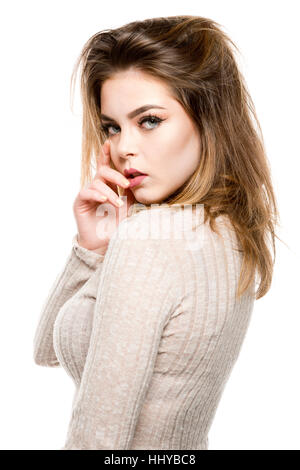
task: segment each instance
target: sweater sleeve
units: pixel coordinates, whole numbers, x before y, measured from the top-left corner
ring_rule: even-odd
[[[58,275],[51,288],[42,308],[33,341],[33,355],[35,363],[42,366],[56,367],[60,366],[53,347],[53,331],[54,323],[59,311],[66,301],[76,294],[84,285],[98,266],[102,264],[105,255],[102,255],[78,245],[77,234],[73,237],[71,252],[67,259],[64,267]]]
[[[178,286],[178,278],[168,240],[146,239],[137,239],[123,236],[127,221],[123,221],[111,239],[105,257],[98,287],[90,344],[79,388],[73,402],[71,418],[65,445],[61,450],[130,449],[139,415],[151,380],[163,330],[171,315]],[[131,225],[135,233],[135,223]]]

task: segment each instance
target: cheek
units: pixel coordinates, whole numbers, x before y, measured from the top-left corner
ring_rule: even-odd
[[[200,151],[198,142],[194,135],[191,135],[191,133],[186,133],[183,135],[177,135],[173,140],[169,142],[169,145],[165,147],[165,160],[168,164],[169,171],[178,173],[182,172],[184,176],[193,172],[195,168],[199,162],[200,158]]]
[[[180,155],[186,155],[191,153],[195,153],[197,142],[196,142],[199,136],[196,134],[194,128],[185,120],[180,119],[176,120],[172,120],[161,129],[157,136],[158,140],[154,142],[156,147],[160,146],[161,151],[163,148],[164,153],[167,153],[171,159],[176,158]]]
[[[169,172],[174,172],[174,163],[178,162],[185,151],[187,145],[187,141],[190,137],[182,128],[173,122],[162,127],[151,142],[150,156],[152,154],[153,161],[157,167]]]

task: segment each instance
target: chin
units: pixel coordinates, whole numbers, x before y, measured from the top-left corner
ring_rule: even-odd
[[[161,200],[161,199],[156,198],[152,198],[145,196],[144,196],[141,194],[139,194],[138,187],[136,191],[132,191],[134,192],[134,196],[136,200],[136,202],[142,204],[146,205],[153,204],[159,204]],[[142,193],[142,192],[143,191],[139,192]]]
[[[166,194],[153,195],[149,195],[150,191],[146,190],[143,191],[143,189],[147,189],[141,186],[137,186],[131,189],[131,190],[134,195],[135,198],[137,203],[140,203],[145,205],[156,204],[161,204],[168,196],[172,194],[171,192],[167,192]]]

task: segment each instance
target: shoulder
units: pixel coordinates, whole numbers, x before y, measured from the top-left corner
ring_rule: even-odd
[[[150,253],[154,256],[160,255],[164,257],[168,257],[174,248],[171,237],[163,231],[163,227],[166,221],[166,214],[159,210],[147,210],[145,209],[137,212],[122,220],[110,239],[109,248],[114,249],[118,249],[126,251],[130,255],[135,256],[134,252],[141,256],[145,253]]]
[[[123,219],[112,236],[111,243],[116,244],[147,246],[157,250],[161,247],[166,251],[177,249],[183,249],[183,243],[178,240],[184,240],[184,234],[188,225],[184,219],[183,212],[172,206],[155,206],[148,209],[146,206],[135,204],[134,209],[127,218]]]
[[[171,256],[173,264],[177,260],[180,265],[186,260],[191,259],[191,255],[199,256],[203,250],[206,254],[217,245],[221,247],[229,249],[237,246],[237,241],[235,233],[228,217],[223,216],[219,216],[215,221],[216,232],[211,228],[208,220],[204,221],[204,209],[201,203],[193,210],[190,205],[184,207],[175,205],[173,206],[160,206],[152,208],[146,208],[142,205],[134,205],[134,210],[129,217],[123,219],[112,236],[110,243],[112,247],[122,247],[129,252],[139,249],[141,254],[143,250],[150,252],[154,255],[159,253],[164,257]],[[139,211],[139,206],[143,207]]]
[[[173,237],[174,231],[168,231],[168,224],[166,224],[167,216],[166,212],[159,209],[153,209],[149,210],[142,210],[122,220],[113,234],[109,243],[105,258],[119,259],[118,263],[122,264],[121,259],[127,258],[127,270],[134,269],[137,265],[142,263],[145,269],[154,270],[158,273],[160,269],[166,270],[173,278],[177,277],[180,267],[181,258],[180,253],[184,248],[182,241]]]
[[[180,269],[180,260],[177,254],[177,249],[172,240],[158,238],[150,236],[146,226],[151,229],[151,224],[148,225],[149,219],[149,213],[140,212],[134,216],[123,219],[114,232],[108,245],[103,264],[103,269],[101,273],[102,284],[98,287],[105,291],[108,285],[122,286],[125,292],[132,290],[134,285],[134,291],[143,291],[144,295],[163,297],[168,291],[168,301],[173,303],[180,293],[182,289],[182,279]]]

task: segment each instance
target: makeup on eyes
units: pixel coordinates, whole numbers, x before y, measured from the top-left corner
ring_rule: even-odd
[[[150,128],[143,128],[144,130],[149,131],[153,130],[159,127],[160,123],[164,121],[166,119],[161,118],[154,114],[151,113],[147,115],[142,117],[138,122],[140,126],[145,122],[149,121],[152,124],[158,124],[154,127]],[[115,124],[115,123],[111,121],[106,124],[101,124],[100,127],[103,132],[107,135],[112,136],[117,134],[109,134],[108,129],[111,127],[120,127]]]

